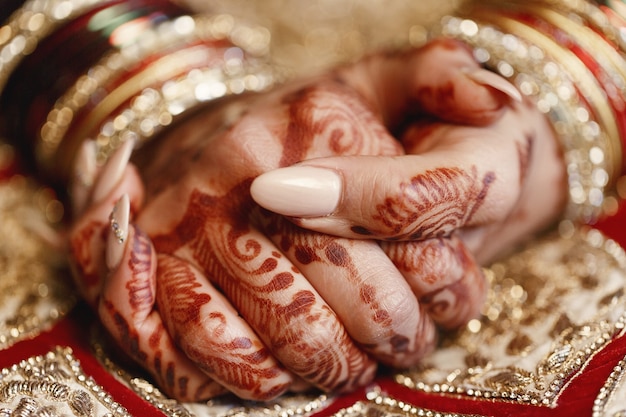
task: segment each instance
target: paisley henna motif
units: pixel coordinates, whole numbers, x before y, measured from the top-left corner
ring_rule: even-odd
[[[472,318],[474,313],[478,312],[483,302],[485,289],[485,282],[481,269],[473,260],[470,253],[459,238],[454,235],[449,237],[432,238],[422,241],[395,243],[383,243],[382,247],[396,266],[403,274],[419,300],[420,304],[438,324],[448,328],[454,327]]]
[[[475,166],[468,172],[459,168],[441,168],[427,171],[412,178],[410,182],[400,184],[400,193],[396,196],[386,198],[384,202],[376,206],[373,220],[382,226],[380,230],[372,230],[366,229],[365,233],[376,235],[392,235],[390,240],[405,239],[415,240],[448,235],[452,232],[468,223],[481,206],[489,190],[491,184],[495,179],[495,173],[487,172],[482,178],[478,178],[478,171]],[[358,232],[363,228],[357,225],[351,229]]]

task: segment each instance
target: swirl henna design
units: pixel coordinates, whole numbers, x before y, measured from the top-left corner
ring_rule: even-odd
[[[371,236],[390,236],[385,240],[417,240],[435,237],[446,236],[470,222],[485,200],[491,184],[496,180],[495,172],[489,171],[479,178],[478,169],[473,165],[469,171],[458,168],[440,168],[429,170],[412,178],[408,183],[400,183],[398,195],[385,198],[384,203],[376,205],[371,224],[380,224],[379,230],[354,224],[351,229],[355,234]]]
[[[404,278],[397,273],[397,281],[391,268],[387,269],[387,258],[374,242],[352,241],[310,232],[304,232],[283,218],[261,210],[255,220],[272,240],[306,276],[320,294],[341,318],[342,322],[354,340],[378,360],[394,366],[406,366],[414,364],[433,348],[435,337],[434,326],[427,315],[420,310],[409,288],[405,288]],[[405,301],[409,297],[415,301],[411,304]],[[412,306],[407,311],[406,305]]]
[[[329,78],[318,84],[302,88],[286,96],[283,101],[288,107],[289,123],[284,135],[282,156],[279,167],[289,166],[306,159],[335,155],[399,155],[402,151],[400,145],[388,133],[379,119],[356,92],[337,79]]]
[[[276,362],[260,340],[248,336],[255,336],[253,331],[229,308],[215,289],[210,289],[208,283],[186,262],[168,255],[159,255],[158,268],[159,310],[171,312],[164,315],[170,331],[186,354],[204,370],[241,398],[264,400],[274,398],[287,390],[292,381],[291,376]]]
[[[249,226],[241,212],[243,207],[251,207],[250,201],[245,204],[240,203],[242,192],[237,187],[222,197],[213,197],[196,190],[192,192],[183,220],[170,233],[153,237],[153,242],[160,253],[185,257],[200,269],[205,276],[215,283],[281,362],[290,370],[316,386],[325,390],[351,390],[371,380],[376,365],[354,345],[337,318],[306,280],[297,278],[300,274],[288,260],[278,254],[274,246],[263,236]],[[248,183],[239,186],[246,188]]]

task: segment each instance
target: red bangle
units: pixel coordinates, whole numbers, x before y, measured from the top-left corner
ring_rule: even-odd
[[[112,0],[103,2],[59,28],[49,36],[40,42],[36,50],[22,60],[12,73],[0,99],[0,116],[4,133],[9,137],[18,138],[26,146],[31,146],[39,135],[39,131],[54,103],[79,76],[86,71],[105,54],[114,48],[119,39],[111,39],[116,29],[126,24],[144,19],[153,24],[184,13],[183,9],[166,0]]]
[[[626,97],[623,92],[623,89],[615,83],[610,72],[606,67],[612,65],[609,63],[601,64],[597,58],[600,55],[598,51],[593,55],[580,44],[573,33],[560,28],[538,16],[525,13],[511,13],[510,17],[520,21],[554,39],[561,45],[575,55],[593,75],[606,95],[610,109],[617,125],[620,140],[622,144],[622,149],[626,149]],[[603,33],[597,32],[593,27],[586,26],[599,36],[609,49],[616,51],[615,46],[605,37]],[[626,158],[622,158],[622,174],[626,173]],[[585,101],[589,105],[585,97],[579,92],[580,99]]]

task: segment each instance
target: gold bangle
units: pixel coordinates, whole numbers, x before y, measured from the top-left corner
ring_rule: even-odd
[[[105,56],[82,76],[76,82],[58,101],[49,113],[37,143],[36,154],[38,162],[46,169],[54,169],[63,178],[68,178],[75,154],[81,142],[88,137],[97,136],[101,161],[124,140],[121,136],[112,133],[139,118],[143,123],[134,127],[134,136],[141,142],[169,123],[179,114],[191,107],[222,96],[250,91],[260,91],[275,83],[279,77],[268,61],[269,34],[265,29],[244,25],[228,15],[204,16],[182,16],[164,23],[147,32],[132,45]],[[94,102],[94,94],[104,92],[103,97]],[[155,108],[139,109],[148,102]],[[184,89],[184,98],[177,89]],[[91,107],[85,111],[88,102]]]
[[[474,48],[475,56],[480,62],[515,83],[522,93],[535,101],[539,110],[549,117],[562,143],[568,173],[569,201],[565,214],[567,218],[593,223],[605,210],[612,210],[616,204],[615,198],[607,193],[608,186],[615,180],[621,163],[621,146],[615,120],[603,97],[599,86],[593,76],[576,57],[534,29],[510,18],[485,11],[471,10],[468,14],[457,17],[445,17],[437,33],[462,40]],[[592,109],[577,96],[578,87],[582,87],[585,95],[591,101]],[[606,133],[607,129],[613,134],[610,138]],[[565,63],[570,66],[563,69]]]
[[[186,46],[210,43],[226,40],[236,46],[233,34],[236,28],[242,31],[242,25],[236,24],[229,15],[216,16],[182,16],[170,21],[165,22],[143,33],[136,42],[106,55],[84,75],[79,78],[55,104],[53,109],[48,113],[46,122],[42,128],[35,152],[37,160],[49,166],[54,155],[78,114],[99,91],[107,91],[107,96],[103,98],[94,112],[104,114],[99,118],[91,117],[92,123],[82,122],[80,127],[73,127],[73,135],[84,137],[93,132],[94,124],[102,121],[107,114],[114,110],[123,102],[142,89],[155,82],[147,80],[149,69],[144,69],[133,76],[134,80],[124,80],[125,87],[111,87],[115,82],[134,68],[138,67],[153,54],[174,50],[173,54],[182,54],[184,51],[175,51]],[[237,40],[241,47],[250,56],[261,56],[267,54],[269,36],[262,28],[246,28],[250,35],[246,38]],[[177,61],[171,56],[164,56],[158,59],[160,66],[171,73],[177,65],[192,67],[191,62],[204,59],[201,55],[209,52],[195,51]],[[151,63],[152,78],[163,78],[164,74],[154,73],[157,63]],[[173,78],[179,75],[177,71],[168,76]],[[135,91],[127,87],[135,83]],[[169,65],[165,61],[173,61]]]
[[[104,3],[104,0],[27,0],[24,5],[10,16],[6,24],[0,27],[0,92],[2,91],[11,74],[24,57],[31,53],[37,46],[39,42],[61,25],[99,4]]]

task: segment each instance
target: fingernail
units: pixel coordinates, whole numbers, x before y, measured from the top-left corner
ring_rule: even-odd
[[[74,211],[74,215],[82,212],[86,203],[90,191],[93,185],[97,170],[97,162],[96,157],[97,149],[95,141],[91,140],[85,140],[81,146],[76,156],[76,161],[74,167],[74,176],[72,184],[72,190],[71,197]]]
[[[115,205],[109,217],[110,223],[110,231],[107,239],[106,256],[106,263],[109,270],[113,270],[117,268],[122,259],[126,245],[126,241],[128,237],[129,229],[130,204],[128,195],[124,194]]]
[[[305,166],[296,166],[276,170],[265,173],[255,179],[251,186],[251,194],[255,201],[264,208],[283,215],[295,217],[317,217],[331,214],[336,208],[340,200],[342,189],[342,179],[338,173],[330,169]]]
[[[94,187],[92,200],[95,202],[101,201],[120,181],[130,158],[135,141],[129,140],[123,143],[114,153],[106,163],[103,168]]]
[[[466,76],[479,85],[488,86],[497,90],[505,94],[512,99],[519,102],[522,102],[522,96],[519,90],[514,85],[504,78],[494,72],[481,68],[476,69],[472,69],[464,72]]]

